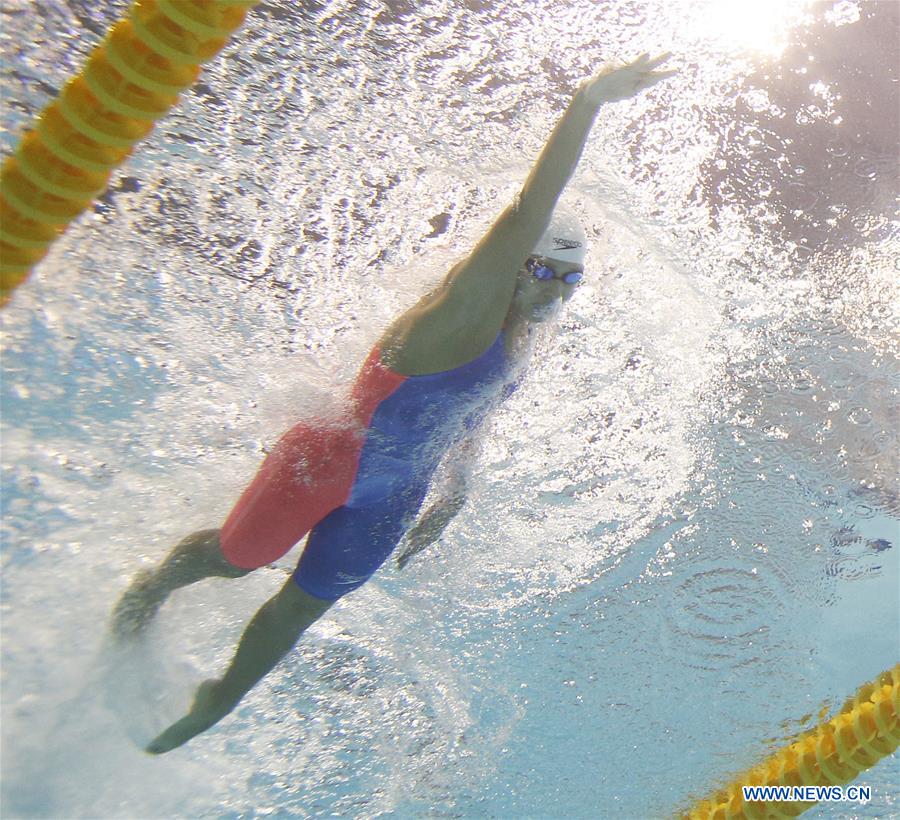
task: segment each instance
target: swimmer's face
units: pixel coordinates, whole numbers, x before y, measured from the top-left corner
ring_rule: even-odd
[[[566,274],[574,272],[583,272],[583,265],[543,257],[538,261],[553,271],[555,279],[537,279],[526,265],[519,271],[516,290],[513,299],[513,307],[516,312],[530,322],[537,323],[545,322],[558,314],[562,305],[572,297],[578,285],[565,283],[562,279]]]

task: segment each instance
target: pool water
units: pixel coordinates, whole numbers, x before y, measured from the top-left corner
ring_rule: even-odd
[[[891,2],[785,2],[285,2],[265,2],[119,174],[97,207],[71,227],[3,313],[2,815],[10,817],[659,817],[672,815],[785,743],[897,660],[900,635],[897,456],[897,273],[898,7]],[[165,757],[148,757],[139,748],[184,711],[198,682],[221,671],[248,617],[281,585],[297,554],[239,581],[211,581],[175,594],[141,644],[116,650],[105,635],[109,612],[130,578],[190,531],[219,524],[281,430],[308,414],[337,409],[360,361],[386,324],[440,278],[512,198],[575,84],[607,61],[671,49],[679,76],[600,115],[566,200],[582,215],[592,240],[587,275],[555,331],[545,334],[524,385],[489,421],[468,504],[440,541],[401,572],[392,563],[313,627],[294,653],[215,729]],[[2,12],[4,152],[126,9],[122,3],[7,1]],[[817,806],[810,817],[896,816],[900,779],[896,755],[861,776],[872,803]]]

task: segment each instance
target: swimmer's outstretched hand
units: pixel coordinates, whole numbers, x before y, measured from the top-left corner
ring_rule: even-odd
[[[149,744],[144,751],[153,754],[163,754],[182,745],[197,735],[207,730],[228,714],[236,704],[225,704],[218,692],[219,680],[212,679],[204,682],[199,686],[190,711],[186,716],[173,724]]]
[[[672,56],[669,52],[651,59],[648,53],[643,54],[632,62],[621,66],[606,66],[594,77],[581,83],[580,91],[588,101],[596,105],[606,102],[612,102],[627,99],[665,79],[675,75],[676,70],[658,71],[654,70]]]

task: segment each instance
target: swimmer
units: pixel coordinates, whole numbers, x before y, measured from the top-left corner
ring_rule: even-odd
[[[575,168],[596,116],[603,104],[624,100],[676,73],[657,69],[669,56],[644,55],[629,64],[607,68],[581,84],[542,150],[517,199],[501,215],[468,256],[451,269],[442,284],[392,324],[366,359],[352,388],[348,418],[340,424],[300,423],[282,436],[220,529],[196,532],[177,545],[157,569],[139,575],[122,596],[113,613],[112,633],[121,642],[139,635],[172,591],[208,577],[237,578],[274,561],[309,534],[294,575],[252,618],[223,677],[202,683],[188,713],[146,746],[149,753],[167,753],[219,722],[293,648],[300,636],[340,598],[366,582],[408,533],[400,564],[434,541],[461,507],[465,497],[465,469],[451,476],[449,496],[415,521],[433,475],[445,453],[474,438],[480,421],[494,404],[510,393],[529,355],[535,326],[552,318],[572,296],[584,274],[586,236],[576,218],[556,205]]]

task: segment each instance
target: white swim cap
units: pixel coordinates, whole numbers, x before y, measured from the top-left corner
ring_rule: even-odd
[[[573,212],[564,207],[557,207],[553,214],[550,224],[534,248],[534,254],[564,262],[583,265],[586,252],[587,237],[580,220]]]

